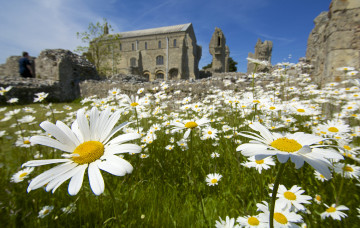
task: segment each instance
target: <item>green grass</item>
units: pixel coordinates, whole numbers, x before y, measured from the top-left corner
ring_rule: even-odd
[[[17,147],[14,143],[21,136],[14,134],[19,128],[14,116],[10,121],[0,122],[0,128],[6,130],[6,136],[1,138],[0,163],[0,223],[2,227],[197,227],[213,227],[219,218],[244,216],[257,214],[255,204],[264,201],[270,202],[270,190],[268,185],[274,182],[279,166],[277,165],[260,174],[254,169],[249,169],[240,164],[247,159],[236,150],[235,138],[245,142],[249,140],[239,136],[228,139],[220,132],[216,147],[213,140],[200,140],[199,131],[193,131],[192,148],[182,151],[177,145],[171,152],[165,149],[171,137],[175,137],[175,143],[183,137],[183,133],[165,134],[166,127],[157,132],[157,139],[146,147],[149,158],[141,159],[138,154],[124,156],[135,167],[132,173],[123,177],[117,177],[102,171],[105,182],[105,192],[99,196],[95,196],[90,189],[86,172],[82,188],[77,196],[71,196],[67,193],[68,181],[63,184],[54,194],[46,192],[43,188],[26,193],[29,179],[19,183],[11,183],[11,176],[19,170],[24,162],[34,159],[34,155],[38,153],[42,154],[42,159],[60,158],[61,153],[51,148],[38,145],[27,148]],[[300,186],[307,192],[303,193],[314,197],[317,193],[323,197],[323,201],[329,205],[335,202],[342,177],[336,173],[331,181],[323,183],[314,178],[313,168],[306,164],[301,169],[295,170],[293,163],[288,162],[281,183],[289,189],[294,185]],[[300,213],[309,227],[357,227],[358,221],[356,209],[360,203],[356,179],[345,179],[343,192],[340,197],[340,203],[349,207],[348,218],[336,222],[330,218],[321,221],[320,215],[326,208],[315,203],[306,206],[311,214]],[[48,118],[52,122],[65,119],[69,110],[46,118],[45,114],[48,110],[38,104],[26,105],[35,109],[36,125],[21,124],[20,128],[25,130],[24,136],[30,136],[30,130],[40,130],[39,124]],[[245,121],[241,113],[232,110],[218,112],[213,118],[223,117],[223,123],[216,121],[210,125],[218,130],[225,124],[235,127],[238,131],[250,129],[246,127],[240,127]],[[220,173],[223,177],[217,186],[207,186],[205,180],[207,173]],[[140,120],[140,124],[146,132],[152,123],[161,123],[165,121],[154,117]],[[37,218],[42,206],[53,205],[55,209],[43,219]],[[76,203],[76,212],[69,214],[62,213],[61,209],[71,203]],[[42,167],[36,167],[31,178],[52,167],[52,164]],[[24,106],[9,106],[7,110],[0,113],[0,118],[4,118],[4,113]],[[67,104],[76,110],[82,106],[79,102]],[[63,110],[63,104],[53,104],[52,109]],[[129,120],[131,113],[122,117],[119,123]],[[220,157],[214,159],[210,157],[212,152],[218,152]],[[27,113],[21,112],[15,117],[19,119]],[[299,124],[301,132],[307,130]],[[298,117],[300,123],[306,120]],[[135,129],[136,120],[132,125]],[[10,129],[11,124],[17,125]]]

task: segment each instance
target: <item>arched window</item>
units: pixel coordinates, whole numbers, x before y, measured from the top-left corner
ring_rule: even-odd
[[[161,48],[161,41],[158,41],[158,48]]]
[[[176,47],[176,39],[174,39],[173,42],[173,46]]]
[[[218,36],[218,47],[222,46],[221,45],[221,38],[222,37]]]
[[[156,79],[164,79],[164,73],[163,72],[160,72],[156,73]]]
[[[130,59],[130,66],[132,67],[136,67],[137,63],[136,65],[136,57],[135,59],[134,57]]]
[[[156,65],[163,65],[164,63],[163,56],[157,56],[156,59]]]
[[[132,43],[132,49],[134,52],[135,47],[134,49],[134,43]]]
[[[147,47],[147,42],[145,42],[145,50],[147,50],[148,46]]]

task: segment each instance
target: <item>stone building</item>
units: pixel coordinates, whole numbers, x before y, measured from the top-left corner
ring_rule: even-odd
[[[229,55],[230,53],[229,48],[226,44],[226,39],[221,29],[216,27],[209,44],[209,51],[213,58],[212,61],[212,66],[210,70],[210,71],[218,73],[229,72]]]
[[[270,65],[271,63],[272,49],[273,45],[272,41],[269,41],[267,40],[263,42],[259,38],[255,46],[255,53],[249,53],[248,56],[249,58],[256,59],[269,62]],[[254,64],[249,61],[248,60],[247,68],[247,72],[248,74],[253,73],[255,68],[255,64]],[[258,65],[257,70],[257,72],[265,72],[269,71],[271,66],[268,66]]]
[[[114,66],[116,73],[125,74],[134,74],[141,75],[151,81],[158,79],[170,80],[189,79],[198,79],[198,64],[202,54],[202,47],[198,46],[193,27],[191,23],[186,24],[176,25],[171,26],[126,32],[122,32],[114,35],[119,35],[119,40],[113,39],[107,34],[101,41],[110,48],[112,54],[107,55],[107,63]],[[113,58],[117,53],[120,57],[115,60]]]
[[[315,27],[311,32],[309,36],[307,45],[306,58],[313,67],[311,74],[314,80],[321,84],[332,81],[341,81],[345,73],[335,70],[340,67],[353,67],[359,70],[360,68],[360,0],[333,0],[330,5],[329,12],[323,12],[318,16],[314,20]]]

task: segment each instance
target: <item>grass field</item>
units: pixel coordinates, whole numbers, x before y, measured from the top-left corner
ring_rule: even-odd
[[[359,180],[360,170],[358,152],[360,142],[359,111],[359,83],[349,73],[349,69],[344,69],[344,83],[329,83],[320,88],[312,82],[308,75],[302,73],[291,78],[284,67],[274,73],[278,79],[264,87],[254,85],[246,91],[223,90],[211,88],[197,100],[193,94],[180,99],[181,91],[169,92],[172,84],[164,84],[156,91],[141,91],[129,97],[118,90],[111,90],[107,98],[84,98],[82,102],[49,104],[45,98],[33,104],[25,105],[9,104],[0,108],[0,176],[0,227],[237,227],[269,227],[269,214],[272,207],[272,189],[280,185],[274,213],[274,227],[359,227]],[[88,172],[91,164],[101,160],[107,162],[105,158],[99,156],[90,161],[84,154],[74,155],[49,146],[35,144],[37,135],[62,141],[55,135],[48,134],[38,125],[44,121],[55,123],[60,120],[70,127],[76,121],[72,128],[81,143],[86,142],[84,123],[89,124],[91,132],[104,133],[112,124],[91,126],[95,119],[102,118],[91,109],[95,107],[100,112],[109,111],[119,118],[115,126],[125,122],[131,122],[110,138],[133,135],[133,139],[126,143],[140,146],[116,155],[129,162],[133,168],[126,166],[127,171],[101,172],[105,187],[101,191],[101,184],[93,182],[90,187]],[[77,192],[68,191],[69,180],[75,174],[53,173],[65,178],[55,192],[51,193],[54,178],[27,193],[29,182],[42,173],[60,164],[51,164],[35,167],[29,172],[23,164],[29,160],[67,159],[77,166],[86,165],[83,182],[74,180],[82,188]],[[262,142],[253,143],[261,132],[253,126],[260,126],[272,133],[264,132],[259,138],[266,136],[272,139],[265,150],[256,149]],[[106,148],[110,148],[109,143],[99,140]],[[326,179],[328,168],[331,172],[331,178]],[[261,156],[261,151],[275,155]],[[312,143],[301,142],[307,137]],[[86,159],[80,162],[76,156]],[[284,156],[292,158],[284,161]],[[255,77],[267,77],[259,74]],[[303,157],[306,161],[301,165]]]

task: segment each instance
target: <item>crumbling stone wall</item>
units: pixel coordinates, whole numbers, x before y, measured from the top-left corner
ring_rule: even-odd
[[[220,73],[225,72],[229,72],[229,57],[230,53],[229,48],[226,44],[226,39],[221,29],[216,27],[209,44],[209,51],[213,58],[212,61],[212,65],[211,69],[208,69],[212,72],[216,72]]]
[[[343,73],[336,70],[337,68],[346,66],[360,69],[360,0],[333,0],[330,5],[329,12],[322,12],[314,21],[315,26],[309,35],[306,54],[306,58],[313,67],[311,74],[315,81],[322,84],[331,81],[341,81],[344,75]]]
[[[20,76],[19,69],[19,60],[23,57],[21,56],[11,56],[7,58],[6,63],[2,64],[0,64],[0,75],[13,76]],[[32,57],[30,57],[30,63],[31,63],[33,68],[33,72],[35,72],[35,66],[34,68],[36,58]]]
[[[271,60],[273,44],[272,41],[267,40],[263,42],[259,38],[255,46],[255,53],[249,53],[248,56],[250,58],[269,62],[269,64],[271,64]],[[271,68],[271,66],[258,65],[256,71],[259,72],[269,72]],[[247,69],[247,73],[249,74],[254,72],[255,68],[255,64],[249,61],[248,60]]]
[[[84,80],[91,79],[100,80],[94,65],[80,56],[75,54],[70,51],[61,49],[48,49],[41,52],[39,56],[35,60],[35,71],[36,78],[28,79],[19,77],[18,70],[18,65],[17,61],[21,57],[15,56],[8,58],[7,63],[2,66],[0,73],[0,86],[6,87],[9,86],[13,86],[12,92],[15,97],[17,97],[25,102],[27,97],[33,97],[32,93],[39,92],[44,92],[48,91],[54,95],[49,97],[49,100],[62,101],[72,100],[78,98],[80,94],[79,82]]]

